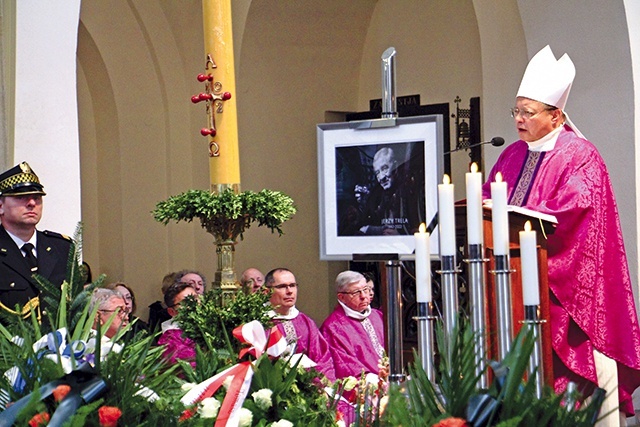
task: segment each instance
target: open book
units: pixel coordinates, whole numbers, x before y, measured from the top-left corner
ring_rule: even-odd
[[[517,206],[511,205],[507,205],[507,212],[513,212],[518,213],[535,218],[538,218],[549,222],[555,224],[559,223],[558,222],[556,217],[552,215],[539,212],[528,208]],[[483,207],[491,208],[492,204],[490,199],[483,201]]]

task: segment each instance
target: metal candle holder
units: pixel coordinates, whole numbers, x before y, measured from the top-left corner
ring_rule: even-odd
[[[544,384],[544,369],[542,361],[541,325],[547,321],[543,319],[539,319],[540,310],[539,305],[525,305],[525,320],[521,322],[528,328],[533,331],[535,341],[533,350],[529,360],[528,371],[529,378],[534,375],[536,375],[536,394],[537,398],[541,398]]]
[[[504,359],[510,350],[513,337],[513,328],[511,296],[511,287],[510,274],[514,271],[510,269],[509,255],[495,255],[495,269],[489,272],[495,275],[496,290],[497,308],[498,338],[498,350],[500,360]]]
[[[434,384],[436,379],[435,373],[435,369],[433,361],[434,349],[434,322],[438,317],[433,315],[433,302],[418,302],[417,307],[417,316],[412,318],[417,321],[418,329],[418,344],[419,354],[422,366],[429,380]]]
[[[458,313],[458,301],[457,274],[461,271],[456,268],[455,255],[441,255],[441,265],[442,269],[437,271],[442,277],[443,318],[444,328],[447,337],[452,338],[457,321]]]
[[[486,357],[487,353],[486,342],[486,333],[485,328],[486,322],[485,301],[486,301],[484,264],[489,260],[483,257],[483,248],[482,244],[470,244],[468,247],[469,258],[464,260],[469,266],[471,327],[474,335],[475,359],[475,374],[479,377],[478,388],[483,389],[487,389],[489,385],[488,373],[486,369]]]
[[[390,370],[389,381],[396,384],[402,383],[405,378],[403,367],[402,348],[402,301],[401,274],[400,263],[396,260],[391,260],[386,262],[387,274],[387,286],[388,291],[387,308],[387,339],[389,351],[389,366]]]

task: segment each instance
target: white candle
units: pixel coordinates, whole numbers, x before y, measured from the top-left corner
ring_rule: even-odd
[[[414,233],[415,241],[415,257],[416,279],[416,292],[417,302],[431,302],[432,300],[431,278],[430,269],[430,255],[429,242],[430,234],[426,232],[426,228],[424,223],[422,223],[419,228],[419,233]]]
[[[443,175],[443,183],[438,185],[438,216],[440,236],[440,254],[444,256],[456,255],[455,232],[454,190],[454,185],[450,183],[449,175]]]
[[[470,172],[466,173],[466,201],[467,223],[467,234],[468,244],[483,244],[482,213],[482,174],[478,170],[477,164],[475,162],[471,164]]]
[[[509,230],[507,206],[507,183],[502,181],[502,176],[499,171],[496,175],[496,181],[491,183],[492,209],[492,225],[493,239],[494,255],[508,255],[509,247]]]
[[[540,304],[538,267],[536,231],[531,230],[531,223],[527,220],[524,230],[519,232],[520,251],[521,261],[522,287],[523,299],[524,305],[531,305],[535,306]]]

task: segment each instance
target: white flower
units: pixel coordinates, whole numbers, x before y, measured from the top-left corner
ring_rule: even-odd
[[[343,383],[344,391],[349,391],[353,390],[358,383],[358,379],[352,376],[351,376],[344,378]]]
[[[308,369],[317,366],[317,363],[304,354],[302,353],[298,353],[292,355],[289,359],[289,365],[292,367],[298,363],[297,368],[303,368]]]
[[[187,382],[181,385],[181,389],[183,392],[187,392],[189,391],[197,385],[195,383],[191,383]]]
[[[222,384],[226,391],[227,390],[229,389],[234,378],[234,376],[227,376],[223,382],[223,384]]]
[[[264,388],[252,393],[252,397],[256,404],[259,408],[265,411],[273,405],[271,398],[273,393],[270,389]]]
[[[251,426],[253,415],[251,411],[249,409],[245,408],[241,408],[239,414],[239,427],[247,427]]]
[[[346,427],[345,421],[343,420],[339,420],[336,422],[337,426],[338,427]]]
[[[143,386],[140,386],[139,390],[135,393],[135,395],[139,395],[146,398],[150,402],[154,402],[159,399],[159,396],[152,390],[147,387]]]
[[[198,412],[201,418],[214,418],[217,416],[221,403],[216,399],[212,397],[209,397],[202,400],[199,405]]]
[[[282,419],[278,421],[271,424],[271,427],[293,427],[294,425],[293,423],[285,419]]]

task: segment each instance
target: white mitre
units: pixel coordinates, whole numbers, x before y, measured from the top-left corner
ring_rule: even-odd
[[[566,120],[567,124],[575,131],[578,136],[585,138],[571,121],[565,111],[564,111],[571,88],[576,72],[575,66],[569,56],[565,53],[561,58],[557,60],[548,44],[536,54],[530,61],[525,71],[519,88],[516,97],[523,97],[544,103],[558,108],[565,112]]]

